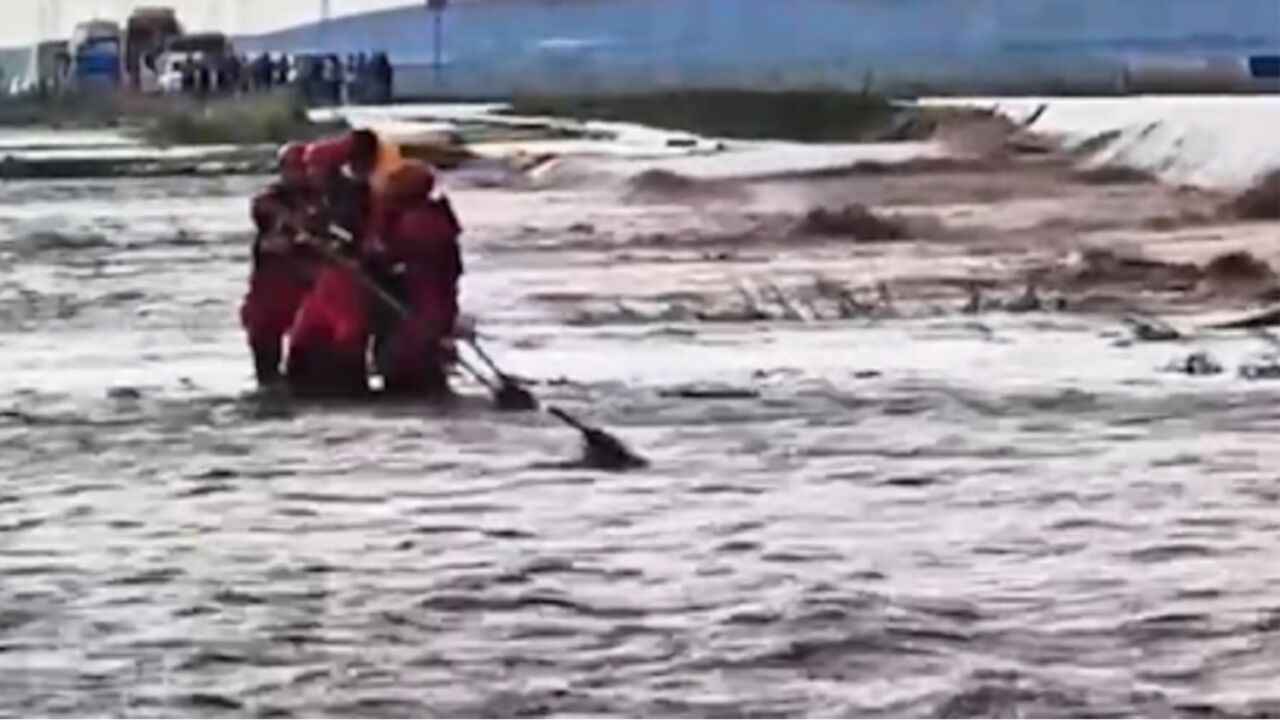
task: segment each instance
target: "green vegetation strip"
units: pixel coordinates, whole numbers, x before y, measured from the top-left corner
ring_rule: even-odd
[[[870,139],[889,131],[899,112],[887,98],[871,94],[819,90],[807,91],[763,92],[740,90],[679,90],[647,93],[582,96],[526,96],[515,99],[508,112],[514,115],[529,115],[630,122],[709,136],[742,139],[774,139],[810,142],[840,142]]]

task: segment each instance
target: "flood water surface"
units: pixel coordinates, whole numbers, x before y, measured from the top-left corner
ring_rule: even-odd
[[[966,315],[940,311],[848,320],[716,322],[689,310],[734,298],[736,278],[840,270],[833,249],[810,246],[724,256],[652,240],[657,228],[705,226],[709,211],[678,205],[629,203],[605,190],[516,191],[455,187],[452,197],[468,228],[465,300],[503,365],[538,382],[536,392],[606,425],[651,459],[651,469],[616,475],[574,466],[576,435],[543,416],[496,414],[478,387],[459,381],[469,399],[447,412],[408,406],[280,406],[249,399],[251,371],[235,316],[248,266],[247,199],[262,179],[6,184],[0,197],[0,714],[188,716],[1039,716],[1280,714],[1280,386],[1239,378],[1234,367],[1262,349],[1254,339],[1210,333],[1187,345],[1129,345],[1109,319],[1060,313]],[[1227,372],[1203,378],[1163,372],[1161,366],[1198,348],[1213,352]]]

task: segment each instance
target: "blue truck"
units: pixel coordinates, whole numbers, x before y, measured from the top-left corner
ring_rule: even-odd
[[[114,89],[119,87],[123,78],[123,38],[120,26],[117,22],[103,20],[93,20],[77,25],[69,45],[70,63],[70,84],[78,89]]]

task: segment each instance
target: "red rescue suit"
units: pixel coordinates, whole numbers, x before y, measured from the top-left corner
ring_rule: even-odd
[[[400,277],[400,290],[410,315],[399,320],[389,346],[385,380],[388,392],[395,394],[420,394],[447,391],[447,369],[454,359],[447,342],[452,336],[458,313],[458,288],[463,269],[459,240],[461,228],[447,200],[429,198],[435,182],[426,165],[409,163],[390,178],[386,208],[379,220],[380,260]]]
[[[330,261],[323,265],[290,330],[290,348],[287,369],[290,384],[296,395],[313,397],[358,397],[368,392],[367,352],[370,333],[369,323],[370,297],[358,274],[341,263]],[[371,201],[367,183],[345,176],[344,159],[351,148],[346,139],[309,145],[306,154],[306,163],[314,183],[326,192],[326,215],[316,223],[326,229],[332,223],[349,232],[355,242],[342,250],[354,259],[371,222]]]
[[[296,223],[309,212],[315,200],[314,195],[303,186],[278,183],[271,186],[253,200],[252,215],[257,231],[253,249],[253,263],[248,292],[241,306],[240,317],[254,355],[256,377],[260,385],[270,385],[279,379],[284,340],[314,280],[318,266],[316,257],[307,247],[297,242]]]
[[[324,265],[302,305],[290,330],[290,349],[287,365],[287,375],[295,394],[305,397],[357,397],[367,393],[367,346],[369,335],[367,316],[367,294],[358,276],[349,268],[330,262]]]

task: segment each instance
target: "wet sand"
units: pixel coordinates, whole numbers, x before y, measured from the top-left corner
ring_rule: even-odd
[[[496,356],[545,395],[604,423],[651,458],[651,469],[620,475],[562,466],[576,454],[574,435],[538,416],[497,415],[475,400],[443,415],[412,407],[265,407],[246,398],[252,375],[234,315],[248,265],[247,200],[261,178],[24,182],[0,186],[0,447],[0,714],[191,716],[396,715],[928,716],[1273,715],[1280,713],[1280,518],[1279,384],[1237,374],[1269,347],[1246,333],[1196,330],[1212,317],[1253,307],[1262,288],[1224,290],[1193,274],[1158,282],[1077,273],[1083,250],[1103,248],[1202,266],[1217,254],[1243,248],[1272,263],[1280,261],[1280,226],[1219,218],[1223,198],[1136,181],[1082,179],[1065,157],[985,154],[975,160],[711,185],[594,178],[547,188],[458,172],[446,181],[467,227],[464,305],[478,316]],[[903,226],[903,240],[865,240],[812,233],[807,212],[857,203]],[[1181,342],[1137,343],[1115,312],[1130,305],[1161,313],[1190,336]],[[1162,369],[1196,350],[1210,351],[1225,371],[1198,377]],[[793,303],[743,301],[740,281],[778,285]],[[1029,313],[996,309],[1019,298],[1034,278],[1046,308]],[[816,275],[853,296],[819,292]],[[967,313],[971,285],[986,288]]]

